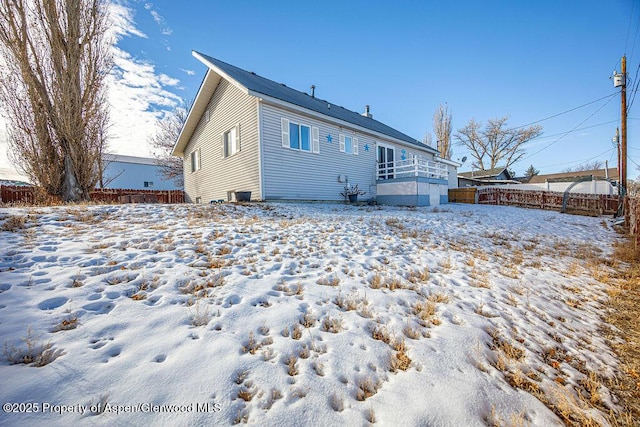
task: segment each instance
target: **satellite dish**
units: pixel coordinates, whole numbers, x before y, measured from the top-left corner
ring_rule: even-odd
[[[467,158],[465,155],[461,160],[462,163],[466,162]]]

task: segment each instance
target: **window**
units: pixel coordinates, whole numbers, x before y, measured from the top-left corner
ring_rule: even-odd
[[[240,151],[239,124],[223,134],[222,139],[222,146],[223,152],[222,154],[225,158],[233,155]]]
[[[358,155],[358,138],[343,134],[339,134],[340,144],[340,151],[345,153],[350,154]]]
[[[200,169],[201,167],[201,160],[200,149],[199,149],[192,151],[190,156],[191,160],[191,171],[192,173]]]
[[[282,129],[282,146],[290,149],[308,152],[319,153],[319,128],[297,123],[291,122],[287,119],[283,118],[281,119]]]
[[[155,184],[151,181],[144,181],[144,187],[147,188],[152,188],[154,185]]]
[[[289,127],[289,148],[299,150],[310,152],[311,151],[310,132],[310,127],[305,125],[297,124],[290,122]]]
[[[352,153],[353,151],[352,137],[348,136],[345,136],[345,152],[348,153]]]

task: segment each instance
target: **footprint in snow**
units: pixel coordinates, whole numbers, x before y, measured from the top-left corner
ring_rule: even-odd
[[[242,300],[242,298],[240,296],[236,295],[231,295],[227,297],[224,305],[222,306],[225,308],[231,307],[231,306],[239,304]]]
[[[109,358],[105,358],[102,362],[104,363],[108,363],[110,358],[114,358],[118,357],[121,353],[122,352],[122,348],[120,346],[116,346],[111,348],[106,352],[106,354]]]
[[[163,363],[166,359],[167,356],[164,354],[160,354],[155,357],[154,362],[159,363]]]
[[[110,302],[106,302],[102,301],[104,302],[97,302],[88,304],[82,307],[83,308],[88,311],[92,311],[101,314],[106,314],[108,313],[115,308],[114,304]]]
[[[0,293],[2,293],[9,290],[11,287],[11,285],[9,284],[0,284]]]
[[[144,303],[149,306],[153,306],[157,304],[157,302],[162,298],[159,296],[153,296],[153,297],[146,299]]]
[[[65,304],[68,300],[66,297],[55,297],[43,301],[38,304],[38,308],[42,310],[52,310],[57,308]]]
[[[110,338],[106,338],[94,339],[90,341],[90,348],[96,350],[101,348],[105,346],[109,341],[113,341],[115,339],[112,337],[108,337]]]

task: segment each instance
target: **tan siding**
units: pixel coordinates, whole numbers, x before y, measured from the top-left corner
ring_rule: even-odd
[[[203,203],[220,199],[227,200],[227,191],[252,191],[252,199],[261,199],[259,171],[257,108],[257,99],[244,93],[223,78],[213,94],[207,108],[210,112],[210,120],[206,122],[206,111],[202,116],[184,152],[185,190],[189,201],[195,201],[199,196]],[[222,154],[222,134],[238,124],[240,125],[240,152],[225,159]],[[201,151],[201,170],[191,173],[190,153],[199,147]]]

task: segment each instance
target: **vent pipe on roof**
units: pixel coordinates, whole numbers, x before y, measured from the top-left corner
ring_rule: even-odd
[[[370,112],[370,106],[368,105],[365,106],[365,112],[361,114],[366,117],[371,118],[373,117],[371,113]]]
[[[311,97],[314,98],[315,98],[315,85],[311,85]]]

